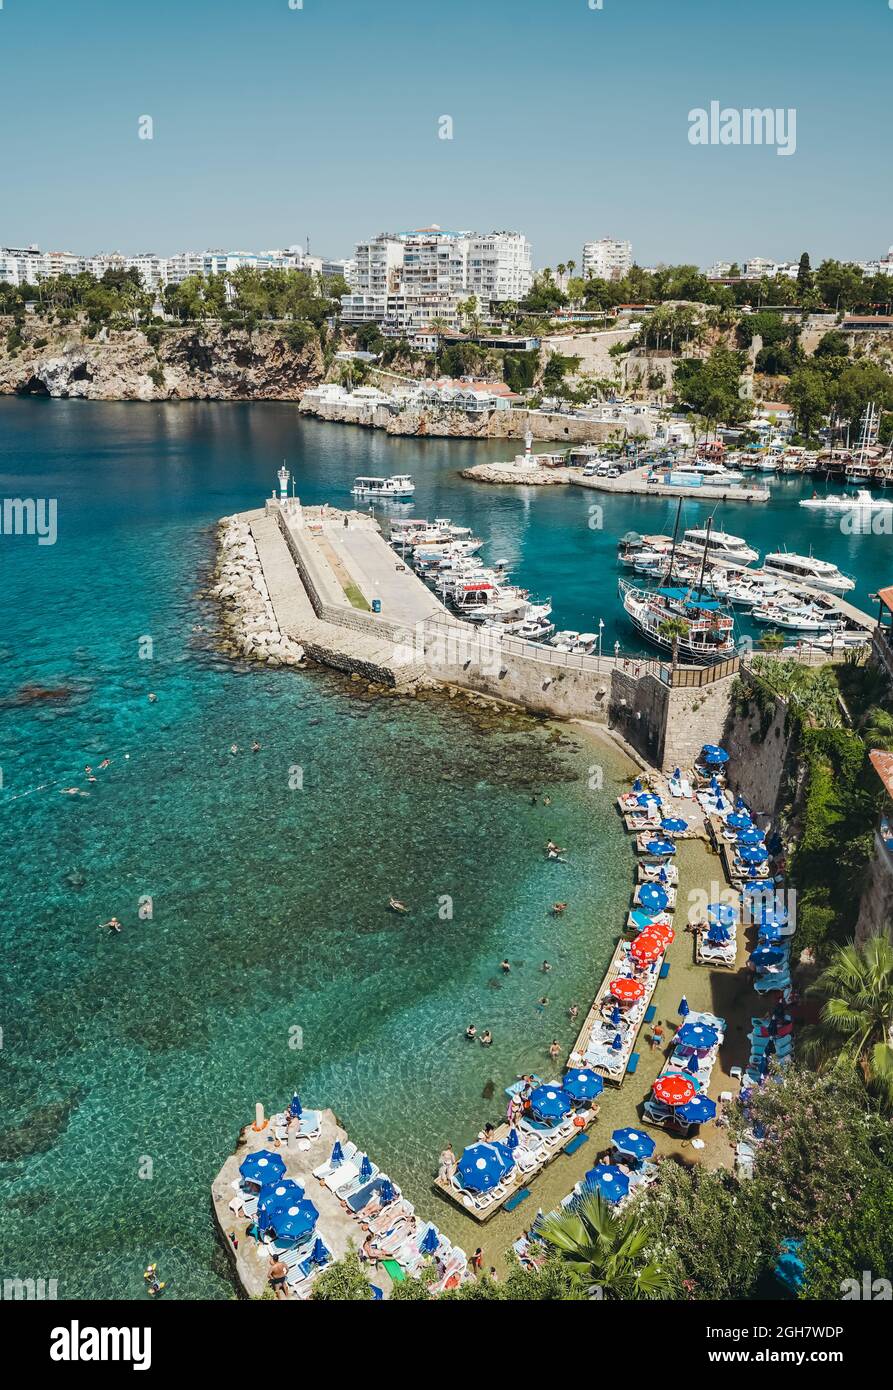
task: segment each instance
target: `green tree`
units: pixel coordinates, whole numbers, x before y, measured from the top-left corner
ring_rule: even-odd
[[[607,1299],[659,1298],[670,1293],[672,1285],[669,1275],[646,1254],[649,1228],[635,1212],[616,1215],[598,1193],[590,1193],[583,1197],[573,1210],[549,1213],[540,1224],[537,1234],[557,1252],[570,1269],[574,1282],[591,1297],[598,1288]]]

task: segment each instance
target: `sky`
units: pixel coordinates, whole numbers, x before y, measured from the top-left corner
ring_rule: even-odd
[[[631,240],[639,264],[797,257],[875,259],[893,243],[893,182],[890,178],[893,0],[750,0],[600,0],[471,0],[101,0],[0,0],[0,245],[40,244],[41,249],[170,253],[186,249],[264,250],[308,241],[316,255],[349,256],[356,241],[380,232],[437,224],[454,229],[525,231],[533,245],[535,266],[581,259],[582,242],[608,235]],[[690,144],[689,111],[722,107],[796,110],[796,149],[785,157],[774,146]],[[152,120],[152,139],[139,139],[140,119]],[[444,116],[452,121],[452,139],[439,139]]]

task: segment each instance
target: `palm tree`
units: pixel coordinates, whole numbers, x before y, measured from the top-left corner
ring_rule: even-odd
[[[589,1193],[573,1210],[549,1213],[538,1227],[537,1234],[560,1254],[562,1261],[568,1265],[574,1282],[584,1288],[591,1298],[601,1289],[601,1295],[616,1299],[659,1298],[672,1293],[671,1277],[645,1256],[644,1249],[650,1233],[637,1215],[616,1216],[598,1193]]]
[[[804,1030],[803,1054],[821,1069],[855,1070],[862,1076],[868,1089],[879,1098],[886,1109],[893,1108],[893,945],[886,936],[873,936],[859,946],[852,942],[837,948],[831,961],[808,992],[822,1001],[820,1021]]]

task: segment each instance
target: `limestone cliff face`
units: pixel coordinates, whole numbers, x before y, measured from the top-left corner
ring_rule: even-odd
[[[242,330],[225,331],[218,326],[163,329],[156,349],[140,330],[104,330],[94,339],[83,338],[76,327],[56,328],[36,319],[23,325],[23,343],[12,353],[7,347],[7,335],[13,320],[0,318],[0,394],[40,394],[58,398],[149,401],[198,399],[231,400],[296,400],[323,376],[323,361],[318,343],[314,341],[298,351],[292,350],[272,328],[261,327],[250,335]]]

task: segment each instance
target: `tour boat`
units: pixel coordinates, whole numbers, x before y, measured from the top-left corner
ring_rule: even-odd
[[[691,588],[663,588],[655,592],[639,589],[629,582],[621,579],[618,585],[623,606],[634,628],[647,640],[664,651],[670,652],[674,649],[674,637],[665,630],[669,622],[682,622],[684,630],[675,641],[675,647],[681,659],[692,661],[715,661],[734,653],[733,620],[716,599],[705,599]]]
[[[704,553],[705,549],[708,556],[714,559],[719,558],[745,565],[759,559],[759,553],[747,544],[743,538],[711,528],[688,528],[683,535],[682,546]]]
[[[767,554],[764,558],[763,568],[768,573],[812,585],[838,593],[847,592],[855,588],[855,582],[840,571],[833,563],[820,560],[810,555],[803,555],[792,552],[782,551]]]
[[[882,511],[887,512],[893,511],[893,500],[874,498],[869,490],[864,488],[858,490],[855,495],[849,494],[838,494],[822,497],[815,496],[811,498],[801,500],[799,506],[816,510],[823,510],[836,514],[851,513],[855,511],[864,512]]]
[[[355,478],[352,495],[358,497],[379,498],[387,500],[398,500],[412,497],[415,491],[415,485],[410,475],[394,475],[386,478],[382,477],[360,476]]]

